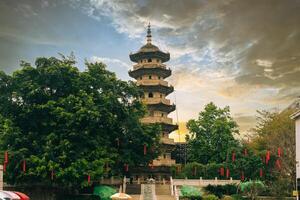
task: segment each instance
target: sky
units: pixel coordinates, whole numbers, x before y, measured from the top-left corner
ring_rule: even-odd
[[[280,110],[292,103],[300,94],[300,0],[200,0],[48,0],[0,0],[0,69],[9,74],[19,68],[20,59],[33,63],[36,57],[44,57],[56,56],[60,53],[67,55],[74,51],[80,69],[85,70],[84,61],[101,61],[107,64],[109,70],[114,71],[120,79],[129,80],[128,71],[133,64],[129,59],[129,54],[138,50],[146,41],[146,26],[150,21],[152,29],[152,40],[161,50],[170,52],[172,58],[167,64],[173,70],[172,75],[168,80],[175,88],[175,92],[167,97],[177,104],[178,120],[175,112],[170,115],[175,122],[179,121],[181,125],[190,119],[197,118],[198,114],[208,102],[213,102],[220,107],[230,106],[232,116],[238,123],[241,133],[246,134],[250,128],[255,127],[256,110]],[[180,130],[185,134],[186,130],[183,126]]]

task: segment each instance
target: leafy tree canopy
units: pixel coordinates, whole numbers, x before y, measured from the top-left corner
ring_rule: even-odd
[[[86,70],[81,73],[75,65],[74,56],[67,57],[63,56],[59,59],[54,57],[48,58],[37,58],[34,67],[28,63],[22,62],[22,68],[11,75],[0,72],[0,145],[1,151],[8,151],[10,155],[5,180],[11,184],[26,183],[35,183],[48,184],[52,182],[60,186],[74,188],[88,185],[87,176],[90,175],[93,181],[108,173],[120,174],[124,168],[124,163],[130,166],[145,165],[159,153],[155,151],[148,151],[147,155],[142,154],[144,145],[152,148],[158,146],[159,136],[159,127],[142,125],[139,120],[145,113],[145,107],[139,100],[141,92],[133,83],[119,80],[114,73],[108,71],[103,63],[92,63],[86,62]],[[26,160],[26,172],[21,172],[23,160]],[[50,178],[53,169],[54,176],[53,182]]]
[[[238,127],[236,123],[230,115],[230,111],[229,107],[222,108],[218,108],[214,103],[210,103],[205,106],[204,111],[200,112],[197,120],[190,120],[187,125],[188,128],[191,134],[191,136],[187,138],[188,146],[188,160],[193,161],[204,164],[215,162],[216,163],[221,163],[225,161],[234,149],[238,147],[238,141],[234,137],[235,134],[238,134]]]
[[[272,181],[266,182],[270,187],[272,193],[277,196],[290,195],[294,187],[295,183],[295,173],[296,169],[295,168],[296,164],[295,159],[295,122],[289,117],[296,111],[292,109],[287,109],[281,112],[258,111],[257,124],[256,128],[253,129],[253,137],[249,145],[249,147],[255,150],[258,154],[265,155],[266,150],[269,150],[271,153],[271,166],[277,170],[270,171],[268,175]],[[276,159],[280,164],[280,170],[276,164]],[[281,152],[280,158],[278,155],[278,148]]]

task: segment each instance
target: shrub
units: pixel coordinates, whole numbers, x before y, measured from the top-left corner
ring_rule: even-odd
[[[234,200],[234,198],[230,196],[227,196],[227,195],[223,197],[222,200]]]
[[[253,200],[257,197],[259,193],[265,190],[266,188],[265,184],[261,181],[248,181],[240,184],[241,191],[248,197],[252,200]]]
[[[195,187],[191,186],[182,186],[181,191],[182,197],[193,200],[198,200],[198,199],[200,200],[201,198],[201,193],[199,189]]]
[[[204,196],[203,195],[203,200],[218,200],[220,199],[216,196],[212,194]]]
[[[229,184],[225,185],[209,185],[204,188],[206,191],[219,197],[220,198],[224,195],[231,195],[236,194],[237,190],[237,185],[232,184]]]
[[[239,194],[235,194],[230,196],[235,200],[244,200],[247,198],[245,198],[241,195]]]

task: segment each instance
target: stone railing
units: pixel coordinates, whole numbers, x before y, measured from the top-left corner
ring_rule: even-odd
[[[142,118],[141,121],[143,123],[161,123],[172,124],[172,118],[162,117],[144,117],[146,118]]]
[[[160,140],[161,143],[165,144],[174,145],[175,144],[174,139],[164,137],[163,136]]]
[[[142,68],[150,68],[157,67],[164,68],[165,70],[166,66],[167,65],[160,63],[155,62],[152,62],[148,63],[140,63],[133,65],[133,69],[136,70]]]
[[[172,104],[171,103],[169,99],[161,98],[145,98],[141,100],[143,101],[142,102],[146,104],[155,104],[162,103],[168,105]]]
[[[167,81],[156,79],[148,79],[146,80],[137,80],[137,85],[142,85],[147,86],[158,85],[169,86]]]
[[[231,177],[230,180],[220,180],[216,178],[214,179],[202,179],[200,176],[200,179],[173,179],[173,185],[177,185],[179,186],[183,185],[198,186],[204,187],[210,185],[218,185],[235,184],[239,184],[240,182],[240,180],[233,180]]]
[[[153,166],[171,166],[176,164],[176,161],[171,159],[155,159],[157,160],[153,160]]]
[[[219,185],[236,184],[240,184],[241,181],[239,180],[233,180],[231,177],[230,180],[218,180],[217,178],[213,179],[202,179],[202,177],[199,178],[201,179],[174,179],[171,177],[170,176],[170,180],[171,194],[173,194],[175,196],[176,200],[179,199],[180,193],[180,189],[179,191],[177,187],[179,187],[183,185],[195,186],[200,187],[204,187],[210,185]]]

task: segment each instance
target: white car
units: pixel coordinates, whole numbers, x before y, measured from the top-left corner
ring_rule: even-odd
[[[0,199],[3,200],[19,200],[21,199],[18,195],[13,192],[9,191],[0,191]]]

